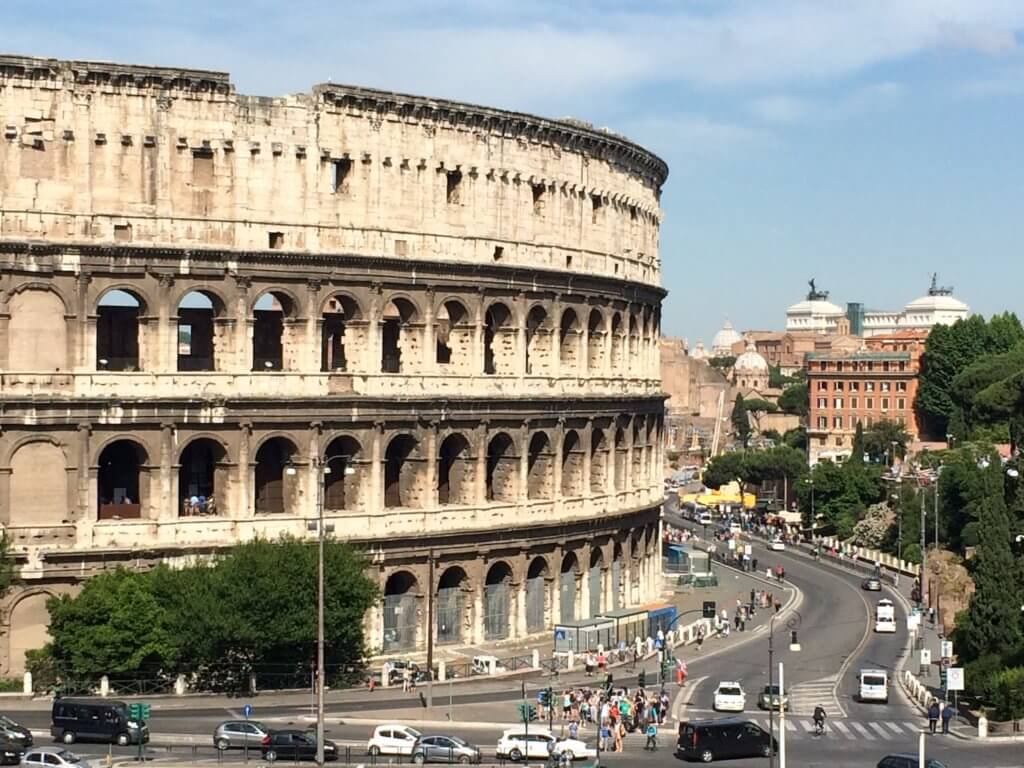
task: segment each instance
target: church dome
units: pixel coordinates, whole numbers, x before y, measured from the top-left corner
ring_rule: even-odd
[[[968,305],[949,294],[931,294],[911,301],[904,307],[907,314],[918,312],[953,312],[966,314],[969,310]]]
[[[726,320],[721,328],[714,336],[711,349],[712,355],[720,357],[728,356],[732,354],[732,346],[736,343],[742,341],[742,337],[734,328],[729,320]]]
[[[762,355],[756,351],[756,346],[752,341],[748,341],[746,351],[737,358],[734,365],[735,372],[741,372],[750,374],[767,373],[769,369],[768,363]]]
[[[806,315],[818,317],[836,316],[837,317],[845,315],[844,310],[840,307],[833,303],[823,299],[805,299],[790,306],[787,310],[787,315]]]

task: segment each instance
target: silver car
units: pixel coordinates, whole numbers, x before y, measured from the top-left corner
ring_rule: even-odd
[[[413,747],[411,756],[414,763],[420,765],[427,763],[443,763],[480,764],[482,758],[480,749],[456,736],[444,735],[420,736]]]
[[[231,720],[220,723],[215,730],[213,736],[213,742],[218,750],[239,749],[246,747],[259,750],[262,745],[264,737],[269,735],[270,729],[258,721]]]
[[[71,752],[63,747],[53,747],[44,746],[29,748],[22,760],[21,765],[27,768],[89,768],[90,763],[86,760]]]

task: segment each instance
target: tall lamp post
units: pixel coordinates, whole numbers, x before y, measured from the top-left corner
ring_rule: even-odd
[[[769,624],[768,647],[769,683],[768,687],[769,731],[771,749],[769,751],[769,768],[775,768],[774,733],[774,714],[775,708],[773,700],[774,694],[774,623],[778,614],[772,614]],[[784,718],[785,703],[782,677],[783,671],[783,664],[779,662],[780,682],[778,695],[780,718],[780,768],[785,768],[785,762],[784,741],[785,737]],[[786,627],[791,633],[790,651],[799,652],[800,648],[797,638],[797,630],[802,622],[801,615],[794,611],[794,615],[787,620]]]

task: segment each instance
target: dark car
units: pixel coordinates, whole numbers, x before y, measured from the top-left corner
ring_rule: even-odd
[[[445,763],[478,764],[482,762],[482,754],[479,748],[456,736],[448,735],[429,735],[418,738],[413,746],[411,758],[413,762],[419,765],[426,763]]]
[[[677,755],[688,760],[698,760],[702,762],[711,762],[715,760],[749,757],[768,756],[779,749],[777,740],[755,722],[738,718],[724,718],[726,719],[684,721],[680,723],[677,745]]]
[[[870,577],[862,580],[862,589],[869,591],[881,591],[882,587],[880,580],[875,577]]]
[[[882,758],[878,763],[876,768],[918,768],[919,762],[919,758],[917,754],[903,753],[897,753]],[[931,759],[926,759],[926,768],[945,768],[944,764],[938,761]]]
[[[282,760],[312,760],[316,759],[317,743],[315,737],[307,732],[298,730],[280,730],[271,732],[262,738],[261,751],[263,758],[269,761]],[[325,739],[324,744],[324,758],[329,761],[337,759],[338,754],[336,743]]]
[[[19,765],[24,757],[25,749],[20,743],[10,740],[2,739],[0,742],[0,765]]]
[[[126,702],[106,699],[78,698],[58,698],[53,701],[50,732],[53,738],[70,745],[76,741],[96,741],[106,743],[116,743],[122,746],[149,742],[149,729],[147,723],[131,720]]]
[[[0,715],[0,742],[5,740],[19,744],[24,747],[29,747],[33,745],[33,738],[29,730],[8,717]]]

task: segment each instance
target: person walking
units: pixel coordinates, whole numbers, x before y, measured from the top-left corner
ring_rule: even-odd
[[[950,723],[954,715],[954,708],[947,704],[942,709],[941,713],[942,729],[942,733],[948,735],[950,732]]]
[[[407,666],[402,673],[402,678],[403,692],[409,692],[411,683],[411,671]]]
[[[652,721],[647,725],[646,732],[646,743],[644,749],[646,751],[657,751],[657,725]]]
[[[928,710],[928,715],[929,729],[931,734],[935,734],[937,725],[940,715],[940,708],[937,700],[933,698]]]

